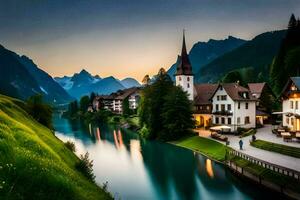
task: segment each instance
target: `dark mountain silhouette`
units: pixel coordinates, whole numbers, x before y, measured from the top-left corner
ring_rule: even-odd
[[[0,45],[0,93],[18,98],[19,98],[24,100],[33,95],[40,94],[44,95],[44,99],[50,103],[66,103],[71,100],[71,97],[65,92],[63,88],[59,85],[46,73],[38,68],[30,59],[25,56],[20,56],[14,52],[7,49]]]
[[[246,42],[246,41],[241,39],[230,36],[229,37],[223,40],[217,40],[211,39],[207,42],[199,42],[195,43],[189,53],[189,58],[193,67],[193,72],[195,73],[199,71],[202,67],[218,57],[238,47]],[[172,65],[168,71],[168,73],[174,81],[174,76],[178,62],[179,62],[180,56],[178,56],[176,63]]]
[[[260,74],[266,78],[268,77],[269,67],[278,51],[282,40],[286,33],[285,29],[280,31],[276,31],[263,33],[233,50],[215,59],[211,62],[201,68],[195,75],[195,82],[216,82],[220,80],[220,78],[225,76],[229,72],[233,70],[252,67],[256,75]]]

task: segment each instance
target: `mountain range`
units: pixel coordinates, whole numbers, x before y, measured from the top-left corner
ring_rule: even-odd
[[[189,55],[190,61],[193,67],[193,72],[195,73],[197,72],[204,67],[204,66],[220,56],[240,46],[246,42],[248,41],[242,39],[236,38],[232,36],[227,36],[229,37],[223,40],[217,40],[211,39],[207,42],[198,42],[194,44],[189,53]],[[176,63],[173,64],[168,71],[168,73],[173,80],[174,80],[174,75],[176,71],[176,68],[180,58],[180,56],[178,56]]]
[[[220,56],[209,63],[203,66],[199,71],[195,71],[195,82],[217,82],[230,71],[245,68],[252,68],[255,73],[252,78],[255,79],[256,75],[260,74],[267,81],[269,74],[269,68],[274,58],[277,54],[280,47],[282,41],[286,34],[286,30],[282,30],[278,31],[275,31],[263,33],[255,37],[251,40],[246,42],[238,47]]]
[[[58,83],[54,81],[50,75],[38,68],[38,67],[32,60],[25,56],[20,56],[14,52],[7,49],[0,45],[0,92],[7,95],[22,99],[24,100],[33,95],[42,94],[45,100],[50,103],[55,104],[63,104],[68,102],[72,100],[72,98]]]
[[[90,74],[90,73],[83,69],[80,73],[76,73],[72,76],[56,77],[54,78],[71,96],[76,98],[78,99],[84,95],[88,95],[92,92],[94,92],[100,94],[109,94],[113,92],[127,88],[140,86],[140,84],[135,79],[131,78],[126,78],[122,80],[119,80],[111,76],[104,78],[99,77],[98,75],[94,76]]]

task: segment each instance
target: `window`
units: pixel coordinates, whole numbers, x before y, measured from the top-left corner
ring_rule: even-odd
[[[200,106],[200,110],[202,110],[202,106]]]
[[[182,80],[180,76],[179,77],[179,81],[181,81]]]
[[[298,101],[295,101],[295,108],[297,111],[298,107]]]
[[[221,98],[221,100],[227,100],[227,95],[222,95]]]
[[[238,102],[238,109],[240,109],[240,102]]]
[[[248,109],[248,103],[245,103],[245,109]]]
[[[216,124],[219,124],[219,118],[217,116],[215,119]]]
[[[237,124],[240,124],[240,117],[237,117]]]
[[[228,118],[228,125],[231,125],[231,118]]]
[[[250,124],[250,118],[251,117],[247,116],[245,118],[245,124]]]
[[[219,111],[219,106],[220,105],[216,104],[216,111]]]
[[[227,104],[227,110],[229,110],[230,112],[231,108],[231,104]]]
[[[225,111],[225,104],[221,104],[221,111]]]
[[[210,106],[206,106],[206,109],[209,110],[210,110]]]
[[[291,125],[294,126],[294,118],[291,118]]]
[[[224,87],[220,86],[220,90],[223,90],[223,88]]]
[[[190,88],[190,84],[188,82],[187,84],[187,88]]]
[[[217,99],[218,102],[220,100],[220,96],[218,94]]]
[[[289,124],[289,117],[286,117],[286,123]]]
[[[221,124],[225,124],[225,118],[223,116],[221,119]]]
[[[293,109],[293,101],[290,101],[290,108]]]
[[[190,77],[187,77],[187,81],[190,81]]]

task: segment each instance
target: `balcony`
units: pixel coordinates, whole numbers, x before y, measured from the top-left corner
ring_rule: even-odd
[[[219,111],[215,111],[211,114],[217,115],[226,116],[231,116],[233,114],[232,110],[223,110]]]

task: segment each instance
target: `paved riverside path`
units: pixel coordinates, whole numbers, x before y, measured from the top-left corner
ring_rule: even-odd
[[[300,172],[300,159],[294,157],[288,156],[274,152],[268,151],[254,147],[250,146],[250,141],[252,136],[248,136],[243,138],[239,138],[238,136],[228,135],[226,135],[228,138],[230,142],[230,147],[234,148],[234,149],[243,153],[254,157],[280,166],[292,169]],[[256,138],[258,139],[267,141],[275,143],[282,144],[289,146],[299,147],[300,149],[300,143],[294,142],[284,142],[282,138],[277,138],[271,131],[273,126],[269,125],[265,125],[263,128],[257,129]],[[210,136],[210,132],[205,130],[197,130],[199,136],[206,137],[213,139]],[[243,150],[239,150],[239,140],[242,139],[243,141]],[[223,144],[225,143],[217,140],[214,140]]]
[[[300,172],[300,159],[294,157],[288,156],[274,152],[264,150],[251,146],[249,141],[250,141],[252,136],[248,136],[243,138],[240,138],[236,136],[233,136],[229,135],[228,138],[230,142],[229,146],[233,148],[238,151],[265,161],[281,166],[295,170]],[[265,127],[258,129],[257,128],[256,138],[259,139],[275,143],[283,144],[285,145],[299,147],[300,149],[300,143],[292,142],[284,142],[282,138],[279,138],[272,134],[271,130],[271,126],[267,125]],[[242,139],[244,143],[243,144],[243,150],[239,150],[239,140]]]

